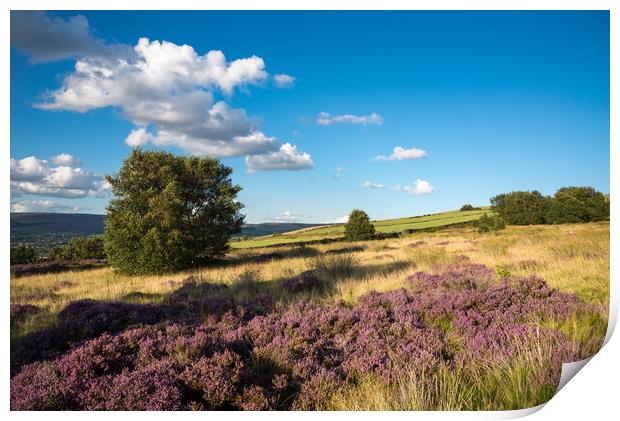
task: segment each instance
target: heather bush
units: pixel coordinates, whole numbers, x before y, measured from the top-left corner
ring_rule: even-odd
[[[11,326],[20,321],[31,315],[35,314],[41,311],[39,307],[31,304],[18,304],[10,303],[10,320]]]
[[[202,317],[187,317],[193,307],[215,305],[209,292],[220,287],[205,283],[205,294],[196,295],[188,288],[202,288],[192,279],[167,305],[168,312],[180,307],[185,313],[165,315],[161,323],[154,322],[164,310],[147,307],[149,314],[142,314],[139,307],[107,308],[103,318],[93,311],[94,303],[80,302],[65,311],[61,319],[120,327],[135,319],[141,324],[113,334],[106,333],[71,348],[51,360],[26,365],[11,380],[11,409],[116,409],[135,410],[158,409],[328,409],[333,396],[363,384],[369,377],[388,387],[415,388],[423,397],[419,409],[438,408],[438,402],[448,402],[451,385],[456,385],[459,395],[479,398],[462,403],[460,408],[513,409],[523,402],[534,405],[544,402],[557,385],[562,363],[587,356],[583,351],[597,349],[586,343],[591,337],[577,338],[554,328],[584,315],[597,314],[598,308],[583,303],[576,296],[550,289],[543,279],[534,276],[497,279],[496,271],[479,264],[451,264],[438,266],[435,273],[417,272],[408,277],[410,288],[361,296],[355,305],[298,303],[277,311],[266,300],[242,304],[219,302],[220,312],[197,313]]]

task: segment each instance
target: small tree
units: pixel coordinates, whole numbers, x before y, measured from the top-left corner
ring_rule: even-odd
[[[464,204],[460,209],[460,211],[471,211],[476,209],[475,207],[470,204]]]
[[[119,271],[131,274],[172,272],[196,266],[226,253],[230,236],[240,231],[245,217],[238,212],[244,206],[235,199],[240,187],[232,184],[230,177],[232,169],[223,165],[216,159],[208,157],[181,157],[162,152],[146,152],[136,149],[126,159],[117,175],[106,177],[115,196],[108,206],[105,220],[104,243],[105,252],[113,266]]]
[[[356,209],[351,212],[347,223],[345,226],[345,238],[350,241],[355,241],[372,239],[375,233],[375,228],[368,216],[364,211]]]
[[[36,259],[36,253],[33,248],[21,245],[16,246],[10,249],[10,265],[19,264],[33,263]]]

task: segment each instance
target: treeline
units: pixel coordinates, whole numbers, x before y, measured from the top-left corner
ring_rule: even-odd
[[[58,263],[67,262],[72,262],[86,260],[101,260],[106,259],[106,255],[104,251],[103,240],[102,236],[83,237],[72,238],[67,245],[57,246],[50,250],[48,259],[43,259],[37,256],[36,252],[33,248],[20,245],[11,248],[11,265],[34,263],[42,260],[58,262]]]
[[[507,225],[517,225],[554,224],[593,222],[608,220],[610,216],[610,203],[609,198],[591,187],[562,187],[552,196],[545,196],[537,191],[517,191],[497,195],[491,199],[491,205],[493,212],[503,219]]]

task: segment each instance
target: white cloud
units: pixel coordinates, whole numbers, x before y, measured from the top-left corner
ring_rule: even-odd
[[[432,193],[434,191],[434,187],[427,180],[417,179],[414,184],[403,187],[403,191],[413,194],[418,195],[424,195]]]
[[[88,196],[99,197],[105,197],[109,194],[110,186],[101,175],[78,168],[62,165],[50,167],[47,161],[31,156],[19,160],[11,159],[10,165],[11,169],[11,178],[10,183],[12,196],[17,196],[24,194],[29,194],[54,197],[77,198]],[[66,155],[62,160],[68,161],[68,155],[73,163],[79,161],[69,154],[62,154],[55,157]]]
[[[277,74],[273,76],[274,82],[277,87],[284,88],[288,88],[293,86],[296,80],[296,78],[292,76],[285,74]]]
[[[10,176],[11,180],[20,181],[34,181],[40,179],[46,175],[48,171],[48,164],[46,160],[39,159],[34,156],[30,156],[20,160],[10,159]]]
[[[216,151],[215,155],[226,156],[227,143],[234,143],[235,138],[248,136],[259,132],[250,122],[244,110],[231,108],[223,101],[215,102],[211,89],[217,89],[230,96],[235,87],[244,87],[250,84],[257,84],[267,77],[263,60],[255,56],[228,62],[221,51],[211,51],[202,56],[198,55],[191,46],[149,40],[143,37],[134,48],[134,55],[132,59],[105,60],[86,58],[76,61],[74,72],[66,76],[61,87],[36,106],[46,110],[67,110],[81,112],[107,107],[118,107],[124,116],[138,126],[154,125],[155,132],[152,136],[153,143],[159,139],[159,143],[184,148],[190,144],[189,153],[205,150]],[[138,128],[127,137],[129,142],[145,142],[146,131]]]
[[[73,71],[65,76],[60,87],[48,93],[36,107],[44,110],[86,112],[90,110],[109,107],[118,109],[123,116],[137,126],[124,140],[131,147],[143,146],[149,142],[160,147],[177,147],[187,152],[221,157],[226,156],[262,155],[279,151],[281,147],[276,138],[263,133],[257,123],[249,118],[243,108],[233,108],[224,100],[216,100],[217,95],[230,97],[236,89],[244,90],[251,85],[260,85],[269,79],[264,60],[256,55],[228,61],[222,51],[213,50],[201,55],[190,45],[179,45],[165,41],[153,41],[142,37],[135,46],[119,45],[106,46],[106,54],[100,54],[88,48],[63,56],[78,57]],[[37,38],[36,30],[25,28],[19,33],[22,39]],[[89,32],[88,25],[84,18],[76,18],[82,29],[79,35],[84,38]],[[284,84],[293,82],[295,78],[281,73],[273,79]],[[71,30],[65,25],[60,25],[54,30],[60,33]],[[50,19],[44,14],[38,14],[37,19],[49,23]]]
[[[385,187],[384,184],[378,183],[372,183],[368,181],[366,181],[363,185],[364,188],[378,189],[382,189]]]
[[[391,160],[407,160],[424,158],[428,156],[427,152],[424,150],[416,148],[406,149],[400,146],[398,146],[393,149],[393,153],[388,157],[381,155],[375,156],[372,160],[376,161]]]
[[[295,146],[289,143],[285,143],[276,151],[258,155],[250,155],[245,158],[248,172],[278,170],[297,170],[310,169],[314,167],[314,163],[311,157],[308,153],[302,153],[298,152]]]
[[[382,116],[374,112],[368,115],[357,116],[349,114],[343,115],[337,115],[333,116],[329,113],[325,112],[320,112],[316,120],[318,124],[326,126],[328,125],[344,123],[365,125],[380,125],[384,122]]]
[[[136,148],[143,146],[153,139],[153,135],[148,132],[146,128],[136,128],[130,132],[130,134],[126,137],[125,142],[129,147]]]
[[[65,153],[60,154],[52,157],[51,160],[53,164],[60,166],[67,166],[72,167],[80,165],[80,161],[78,160],[73,156],[69,154]]]
[[[345,170],[343,167],[337,167],[336,170],[335,178],[338,179],[342,178]]]
[[[45,200],[43,201],[23,201],[15,202],[11,203],[11,211],[19,213],[32,212],[77,212],[81,209],[78,207],[74,207],[58,203],[54,201]]]

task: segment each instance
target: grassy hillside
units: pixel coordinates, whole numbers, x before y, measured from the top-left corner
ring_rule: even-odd
[[[382,233],[401,232],[408,230],[424,230],[434,228],[444,227],[474,221],[484,214],[492,212],[486,207],[482,209],[470,211],[452,211],[435,214],[377,221],[373,222],[377,231]],[[240,241],[231,242],[232,248],[239,249],[261,247],[283,244],[314,241],[329,238],[336,238],[344,236],[344,224],[314,227],[273,235],[262,236]]]

